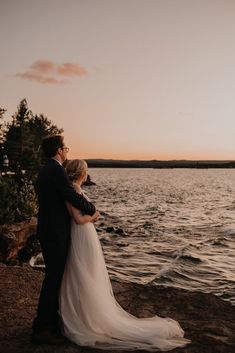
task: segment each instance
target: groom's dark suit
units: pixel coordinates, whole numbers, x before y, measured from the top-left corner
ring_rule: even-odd
[[[38,196],[39,208],[37,234],[40,242],[45,263],[45,278],[43,283],[39,300],[37,316],[33,324],[33,330],[48,329],[56,330],[58,327],[58,296],[67,256],[70,240],[70,216],[66,207],[65,201],[69,202],[75,207],[81,210],[84,214],[93,215],[95,211],[95,206],[84,198],[83,196],[76,193],[69,179],[63,166],[53,159],[50,159],[48,163],[40,170],[37,181],[36,190]]]

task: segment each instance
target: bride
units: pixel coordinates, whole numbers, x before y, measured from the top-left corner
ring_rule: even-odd
[[[165,351],[184,346],[191,341],[183,338],[184,332],[176,320],[168,318],[163,318],[156,316],[149,318],[136,318],[124,310],[115,299],[106,266],[101,246],[93,222],[98,219],[100,213],[96,212],[93,216],[83,215],[70,204],[66,204],[71,215],[71,243],[60,292],[60,313],[63,325],[63,333],[68,339],[81,346],[87,346],[104,349],[146,350],[151,351]],[[67,172],[75,188],[78,193],[83,193],[81,186],[87,177],[87,165],[85,160],[70,160],[66,167]]]

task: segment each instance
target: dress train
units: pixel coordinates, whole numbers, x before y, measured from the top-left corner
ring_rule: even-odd
[[[60,293],[60,313],[63,324],[64,334],[68,339],[81,346],[87,346],[104,349],[163,351],[169,350],[186,345],[190,341],[184,338],[184,332],[176,320],[168,318],[163,318],[156,316],[149,318],[137,318],[127,312],[119,305],[115,299],[106,266],[101,246],[93,223],[88,223],[81,225],[76,224],[74,220],[71,220],[71,244]]]

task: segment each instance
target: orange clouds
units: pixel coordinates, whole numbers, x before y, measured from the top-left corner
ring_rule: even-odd
[[[51,61],[43,60],[38,60],[31,65],[31,69],[38,72],[42,74],[47,74],[55,71],[55,69],[57,65]]]
[[[57,64],[51,61],[45,60],[39,60],[34,62],[26,72],[16,74],[17,77],[28,80],[35,81],[39,83],[46,84],[61,84],[68,83],[71,81],[67,78],[79,77],[89,75],[86,69],[78,64],[68,63],[61,64]]]
[[[83,76],[88,74],[88,73],[85,68],[84,68],[77,64],[67,63],[64,64],[57,67],[57,73],[64,76]]]

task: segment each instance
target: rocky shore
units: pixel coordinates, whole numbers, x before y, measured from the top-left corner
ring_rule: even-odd
[[[235,353],[235,307],[230,304],[213,295],[196,292],[190,292],[178,289],[148,286],[126,283],[113,282],[113,286],[115,295],[120,304],[129,312],[139,317],[147,317],[156,314],[164,317],[168,316],[178,320],[185,331],[186,337],[191,339],[192,343],[184,348],[172,350],[176,353]],[[81,352],[94,353],[99,351],[90,348],[78,347],[71,343],[65,346],[61,346],[33,345],[29,343],[29,338],[31,330],[31,323],[35,313],[37,303],[43,275],[42,271],[32,269],[29,265],[25,264],[21,266],[7,266],[4,264],[0,264],[0,290],[1,294],[0,299],[0,351],[6,353],[77,353]],[[111,350],[106,352],[111,353]]]

